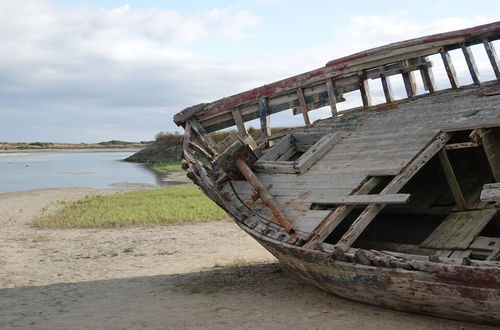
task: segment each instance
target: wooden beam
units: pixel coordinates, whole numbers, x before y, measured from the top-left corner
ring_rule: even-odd
[[[270,119],[268,107],[267,100],[266,98],[260,98],[259,101],[258,105],[260,122],[261,126],[261,130],[266,136],[270,136],[272,135],[270,125]]]
[[[495,181],[500,182],[500,143],[496,137],[492,129],[480,129],[479,133],[482,140],[482,144],[495,180]]]
[[[448,52],[447,51],[444,51],[440,52],[446,71],[448,77],[452,88],[456,89],[460,86],[457,78],[455,69],[450,56]]]
[[[241,113],[239,109],[235,109],[233,110],[232,111],[232,115],[237,127],[239,135],[242,137],[245,137],[248,133],[244,124],[243,117],[242,119]]]
[[[497,54],[494,47],[492,43],[490,43],[487,39],[483,39],[482,41],[491,64],[494,72],[497,79],[498,81],[500,78],[500,68],[499,70],[500,64]]]
[[[445,176],[453,196],[457,205],[458,211],[463,211],[467,210],[466,203],[462,192],[446,152],[443,148],[438,154]]]
[[[301,110],[303,115],[304,121],[306,125],[310,125],[311,123],[309,118],[308,111],[307,103],[306,103],[302,88],[300,86],[297,90],[297,94]]]
[[[214,155],[217,155],[218,151],[217,146],[216,144],[197,120],[190,120],[190,125],[192,129],[197,135],[197,136],[201,142],[205,145],[210,152],[214,153]]]
[[[463,143],[458,143],[448,144],[443,148],[446,150],[450,150],[467,148],[478,147],[479,145],[479,143],[471,142],[461,142]]]
[[[371,96],[368,82],[364,75],[360,75],[358,76],[359,88],[363,105],[363,108],[367,108],[371,106]]]
[[[407,203],[410,197],[410,194],[374,194],[370,195],[352,195],[341,197],[340,196],[319,198],[315,203],[324,204],[337,204],[356,205],[373,204],[371,203],[380,204],[403,204]]]
[[[414,73],[414,71],[411,71],[407,72],[403,72],[402,75],[403,80],[407,96],[410,98],[414,97],[417,93],[417,87],[415,78]]]
[[[337,115],[336,99],[336,95],[334,87],[334,82],[332,79],[328,79],[326,82],[327,89],[329,102],[331,110],[332,116],[332,117]]]
[[[420,68],[420,72],[425,90],[431,93],[435,92],[437,89],[435,82],[434,76],[431,67],[430,67],[425,66]]]
[[[480,75],[475,61],[474,56],[470,47],[465,45],[466,44],[461,44],[461,48],[463,52],[466,62],[474,84],[479,85],[480,83]]]
[[[394,98],[392,90],[390,81],[385,72],[383,67],[380,67],[379,70],[380,73],[380,77],[384,93],[385,98],[387,103],[390,103],[394,101]]]
[[[315,228],[312,233],[309,241],[304,244],[303,248],[312,248],[317,244],[321,244],[335,229],[354,208],[354,205],[340,205]],[[353,192],[353,194],[366,194],[373,190],[382,181],[381,177],[374,176],[368,179],[357,191]]]
[[[431,144],[420,153],[382,190],[380,194],[397,193],[436,153],[438,153],[450,138],[449,134],[445,133],[441,133]],[[370,204],[365,209],[357,218],[335,246],[336,248],[340,248],[344,251],[351,246],[376,216],[384,207],[384,204]]]

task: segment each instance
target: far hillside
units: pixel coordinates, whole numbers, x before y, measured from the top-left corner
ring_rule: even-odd
[[[150,141],[131,142],[116,140],[107,141],[96,143],[81,143],[77,144],[71,143],[38,142],[0,142],[0,150],[23,150],[46,149],[101,149],[114,148],[112,149],[121,148],[144,148],[149,146],[154,142]]]

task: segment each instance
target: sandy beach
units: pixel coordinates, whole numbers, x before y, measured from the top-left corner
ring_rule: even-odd
[[[31,226],[31,220],[38,215],[54,212],[61,206],[60,201],[79,199],[89,195],[116,193],[120,190],[102,190],[86,188],[63,188],[26,191],[0,194],[0,315],[0,329],[266,329],[481,329],[494,328],[463,322],[453,321],[389,310],[348,301],[326,293],[295,278],[282,269],[273,257],[231,222],[223,222],[166,227],[107,229],[39,229]],[[236,259],[241,267],[224,267],[234,264]]]

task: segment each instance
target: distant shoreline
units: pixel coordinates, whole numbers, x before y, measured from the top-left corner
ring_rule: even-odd
[[[59,152],[65,152],[73,153],[81,152],[79,153],[92,152],[136,152],[141,150],[146,147],[108,147],[101,147],[99,148],[58,148],[36,149],[0,149],[0,156],[21,155],[28,155],[36,153]]]

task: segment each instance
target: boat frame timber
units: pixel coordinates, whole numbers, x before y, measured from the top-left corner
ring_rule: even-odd
[[[308,112],[329,105],[333,120],[340,121],[345,117],[390,110],[407,103],[450,94],[460,96],[471,91],[485,95],[500,95],[499,81],[500,77],[499,62],[491,41],[500,39],[500,21],[486,25],[399,42],[358,53],[328,62],[324,67],[213,102],[189,107],[174,116],[174,121],[185,130],[183,141],[183,164],[189,178],[202,189],[204,193],[230,214],[237,224],[273,254],[281,262],[306,281],[329,292],[353,300],[403,310],[463,320],[500,325],[500,261],[500,252],[494,251],[484,260],[475,260],[466,255],[429,256],[381,250],[354,248],[352,244],[388,203],[404,203],[407,199],[398,192],[432,157],[439,156],[459,210],[468,209],[447,157],[446,150],[480,146],[476,139],[481,139],[497,182],[500,169],[500,152],[493,142],[488,145],[490,130],[500,126],[500,110],[492,110],[477,122],[455,122],[439,129],[433,139],[400,170],[383,169],[379,175],[394,175],[379,195],[380,201],[367,198],[369,191],[379,183],[377,175],[365,180],[309,233],[296,230],[265,185],[254,172],[264,168],[270,173],[300,173],[300,169],[285,162],[271,164],[259,159],[261,152],[289,135],[321,130],[322,121],[312,124]],[[254,199],[261,199],[274,217],[270,220],[247,206],[234,189],[233,181],[238,177],[246,180],[253,189]],[[270,116],[291,108],[304,119],[304,127],[275,134],[271,133]],[[360,200],[368,204],[361,214],[335,244],[326,244],[325,240]],[[496,78],[493,82],[482,82],[470,46],[483,45]],[[460,86],[449,52],[458,48],[463,52],[473,84],[469,86]],[[437,54],[441,57],[451,89],[438,90],[432,74],[432,64],[427,57]],[[356,89],[361,93],[362,107],[341,111],[337,111],[337,103],[344,101],[343,95]],[[386,103],[372,105],[367,79],[380,78]],[[239,137],[228,142],[215,143],[209,133],[233,126],[237,128]],[[395,101],[388,77],[401,74],[407,98]],[[250,138],[244,122],[259,118],[264,137],[256,142]],[[470,143],[449,143],[454,131],[472,130]],[[484,191],[485,201],[496,203],[493,207],[497,209],[499,187],[491,183]],[[419,71],[426,93],[417,96],[415,75]],[[310,157],[318,160],[324,152],[311,153]],[[199,157],[209,160],[210,166],[204,165]]]

